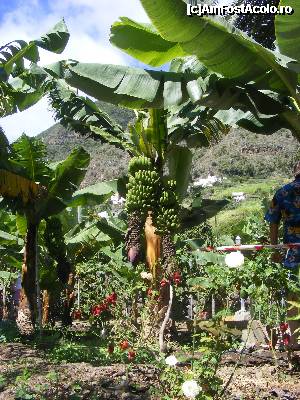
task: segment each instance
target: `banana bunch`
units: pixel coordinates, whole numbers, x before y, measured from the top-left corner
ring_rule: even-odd
[[[159,204],[162,206],[176,206],[178,203],[178,198],[175,191],[176,186],[176,182],[174,181],[168,181],[167,184],[167,188],[164,188],[159,199]]]
[[[143,170],[152,170],[153,168],[152,162],[151,159],[143,156],[139,156],[141,157],[133,157],[130,161],[128,166],[128,170],[130,175],[134,176],[136,172]]]
[[[176,185],[176,181],[168,181],[164,187],[161,193],[159,200],[159,206],[156,213],[156,225],[159,232],[163,234],[172,232],[179,228],[180,224],[179,217],[179,203],[178,198],[175,191]]]
[[[129,168],[130,174],[129,181],[127,185],[126,210],[129,213],[137,211],[144,213],[154,208],[160,181],[159,174],[155,171],[150,159],[143,157],[136,158],[131,159]]]
[[[161,233],[165,233],[174,231],[179,228],[180,224],[179,223],[178,211],[174,208],[166,208],[162,206],[158,210],[158,215],[156,219],[157,227],[158,231]]]

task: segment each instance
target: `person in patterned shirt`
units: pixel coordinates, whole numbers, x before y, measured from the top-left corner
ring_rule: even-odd
[[[270,223],[270,244],[278,244],[279,228],[281,220],[283,224],[283,243],[300,243],[300,161],[294,166],[294,175],[295,179],[291,182],[285,185],[276,192],[273,198],[269,209],[265,216],[265,220]],[[300,252],[300,247],[296,247],[288,250],[285,257],[283,264],[289,271],[292,279],[299,280]],[[294,333],[296,329],[300,328],[300,321],[289,321],[289,325],[291,333],[291,337],[290,348],[295,349],[299,347],[297,337],[300,333]],[[299,302],[299,296],[295,293],[289,293],[287,297],[287,301],[294,301]],[[282,262],[282,257],[279,252],[275,252],[273,256],[273,262]],[[289,317],[293,317],[298,314],[295,308],[287,312]]]

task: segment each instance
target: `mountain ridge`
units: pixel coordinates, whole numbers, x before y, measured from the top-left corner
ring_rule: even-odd
[[[192,173],[192,178],[196,179],[210,175],[244,178],[251,177],[264,178],[280,176],[290,176],[292,168],[299,156],[300,145],[289,131],[281,131],[271,135],[258,135],[239,128],[231,129],[230,133],[224,137],[217,143],[208,148],[194,149]],[[54,162],[64,160],[74,147],[82,146],[91,154],[91,162],[82,186],[93,184],[100,181],[113,179],[126,174],[129,156],[126,152],[109,145],[66,129],[58,123],[37,135],[45,144],[47,149],[49,162]],[[100,108],[125,129],[135,119],[134,111],[99,101]]]

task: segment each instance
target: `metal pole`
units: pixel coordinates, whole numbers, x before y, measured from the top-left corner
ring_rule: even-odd
[[[193,317],[193,310],[194,304],[193,297],[191,294],[189,297],[189,307],[188,314],[189,312],[189,317],[192,321]]]
[[[77,222],[80,223],[82,222],[82,206],[78,206],[77,209]]]
[[[214,317],[216,312],[215,302],[215,298],[213,294],[212,296],[212,300],[211,298],[212,304],[212,317]]]
[[[256,244],[244,245],[222,246],[214,248],[211,247],[201,248],[196,249],[199,251],[219,251],[223,252],[230,251],[236,251],[240,250],[247,251],[251,251],[255,250],[257,251],[265,249],[285,249],[298,248],[300,247],[300,243],[281,243],[283,244],[271,245],[266,245]]]
[[[80,280],[78,276],[77,283],[77,309],[80,310]]]

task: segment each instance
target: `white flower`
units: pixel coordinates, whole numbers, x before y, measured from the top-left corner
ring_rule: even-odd
[[[99,217],[103,218],[108,219],[109,216],[107,212],[105,211],[101,211],[103,212],[99,212],[98,215]]]
[[[244,258],[243,254],[239,251],[235,251],[237,252],[232,252],[227,254],[225,257],[225,261],[226,265],[230,268],[237,268],[241,267],[244,263]]]
[[[195,380],[187,380],[189,381],[185,381],[182,385],[182,389],[183,393],[187,398],[191,399],[195,399],[197,395],[201,392],[202,388],[199,386]]]
[[[111,203],[115,205],[122,205],[125,201],[125,199],[118,194],[120,193],[117,193],[111,196]]]
[[[174,367],[178,362],[177,358],[173,355],[167,357],[166,356],[165,361],[168,366]]]
[[[119,194],[118,193],[111,196],[111,200],[112,204],[117,205],[119,200]]]
[[[146,280],[150,280],[148,281],[152,280],[153,277],[152,274],[145,271],[142,271],[140,275],[142,279]]]

